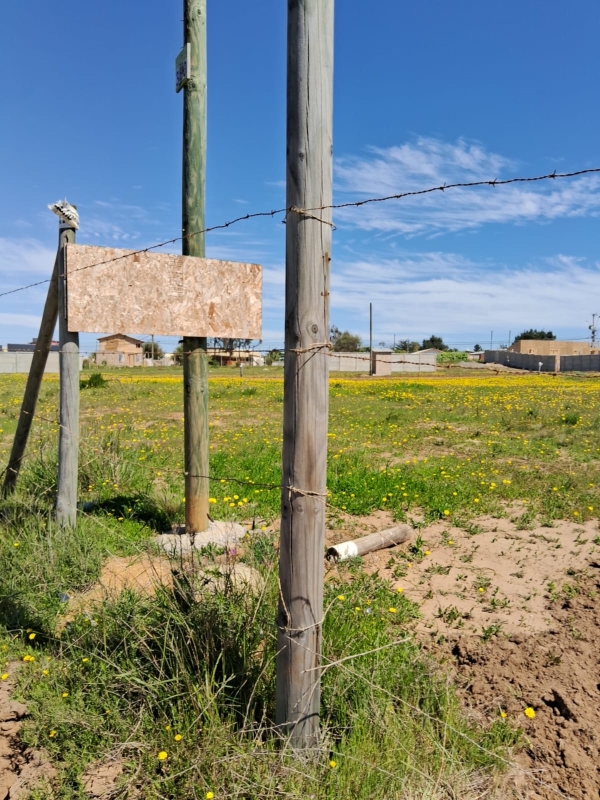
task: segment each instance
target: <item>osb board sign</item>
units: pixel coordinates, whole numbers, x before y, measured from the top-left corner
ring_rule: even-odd
[[[67,313],[68,330],[75,332],[100,332],[261,339],[262,307],[262,269],[259,265],[150,252],[143,252],[83,245],[69,244],[66,249]]]

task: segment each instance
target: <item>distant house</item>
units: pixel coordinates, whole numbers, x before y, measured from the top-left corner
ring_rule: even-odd
[[[209,348],[208,353],[209,359],[213,360],[221,366],[234,366],[242,364],[249,366],[264,366],[264,356],[260,352],[242,349],[240,350],[236,349],[232,352],[221,348]]]
[[[436,356],[442,352],[444,352],[442,350],[435,348],[425,348],[427,349],[421,349],[416,352],[422,355],[425,354],[435,354]]]
[[[538,340],[519,340],[513,343],[508,349],[509,351],[523,354],[571,356],[569,355],[589,355],[591,352],[591,347],[589,341],[575,341],[542,339]]]
[[[467,351],[467,361],[479,361],[484,362],[484,351],[482,350],[479,351],[474,350],[470,351]]]
[[[33,338],[30,344],[22,344],[8,343],[6,347],[6,352],[35,352],[37,345],[37,338]],[[50,351],[58,351],[59,347],[59,341],[51,341]]]
[[[97,365],[120,367],[127,367],[142,366],[144,357],[143,352],[143,341],[123,334],[113,334],[98,339],[98,349],[94,356],[94,360]]]

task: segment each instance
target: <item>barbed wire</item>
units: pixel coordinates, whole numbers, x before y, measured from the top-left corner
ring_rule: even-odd
[[[519,183],[528,183],[559,179],[567,179],[600,172],[600,167],[560,173],[556,172],[536,176],[448,183],[418,190],[412,190],[383,196],[366,198],[361,200],[317,206],[304,209],[293,206],[267,211],[249,213],[220,224],[211,226],[157,243],[137,250],[129,251],[125,254],[77,268],[72,273],[112,263],[202,235],[213,231],[226,229],[238,223],[252,219],[268,217],[272,218],[278,215],[294,213],[315,220],[313,212],[331,211],[353,207],[361,207],[369,204],[385,202],[460,188],[496,187]],[[51,279],[45,279],[0,293],[0,298],[41,285],[49,283]],[[316,219],[324,224],[331,225],[328,220]]]

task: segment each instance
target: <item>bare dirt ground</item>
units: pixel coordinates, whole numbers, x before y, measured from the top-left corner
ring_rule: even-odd
[[[450,649],[466,706],[483,722],[504,712],[508,724],[521,724],[528,744],[516,757],[523,770],[523,774],[513,773],[513,780],[507,788],[507,796],[527,800],[554,800],[561,796],[582,800],[600,797],[600,650],[597,645],[600,623],[600,564],[595,564],[592,575],[580,581],[579,594],[553,604],[549,611],[552,626],[544,632],[518,634],[486,642],[471,636],[461,636]],[[533,708],[536,717],[529,719],[523,713],[525,708]]]
[[[366,556],[363,563],[368,572],[377,572],[419,604],[423,615],[416,628],[425,646],[437,659],[445,657],[455,675],[466,708],[482,725],[500,716],[510,725],[523,728],[525,746],[516,756],[517,764],[500,795],[521,800],[554,800],[558,797],[586,800],[600,797],[600,648],[597,643],[600,627],[600,548],[598,544],[598,523],[557,522],[555,526],[519,530],[518,514],[512,519],[483,517],[467,532],[442,521],[421,530],[423,556],[413,557],[409,549],[413,542]],[[328,534],[329,545],[393,525],[390,515],[379,513],[367,519],[350,521]],[[524,714],[526,707],[536,712],[532,719]]]
[[[18,669],[19,664],[9,664],[6,671],[9,677],[1,682],[0,687],[0,800],[23,800],[28,797],[33,788],[44,782],[51,781],[55,774],[55,770],[48,762],[43,753],[24,747],[18,736],[23,720],[27,715],[27,707],[21,703],[11,700],[11,695],[14,690],[14,677]]]

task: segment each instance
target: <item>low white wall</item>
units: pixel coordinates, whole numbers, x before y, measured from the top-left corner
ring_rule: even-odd
[[[386,360],[390,359],[392,363],[391,367],[392,373],[403,372],[431,372],[436,370],[436,353],[426,353],[421,355],[417,352],[409,354],[401,353],[381,354],[381,358]],[[369,372],[370,356],[368,352],[354,353],[343,353],[331,352],[329,365],[331,372],[341,371],[346,372]]]
[[[33,352],[14,352],[0,351],[0,373],[8,373],[29,374],[33,356]],[[45,371],[46,374],[59,374],[59,352],[55,351],[51,351],[48,355]],[[83,360],[80,356],[80,369]]]

